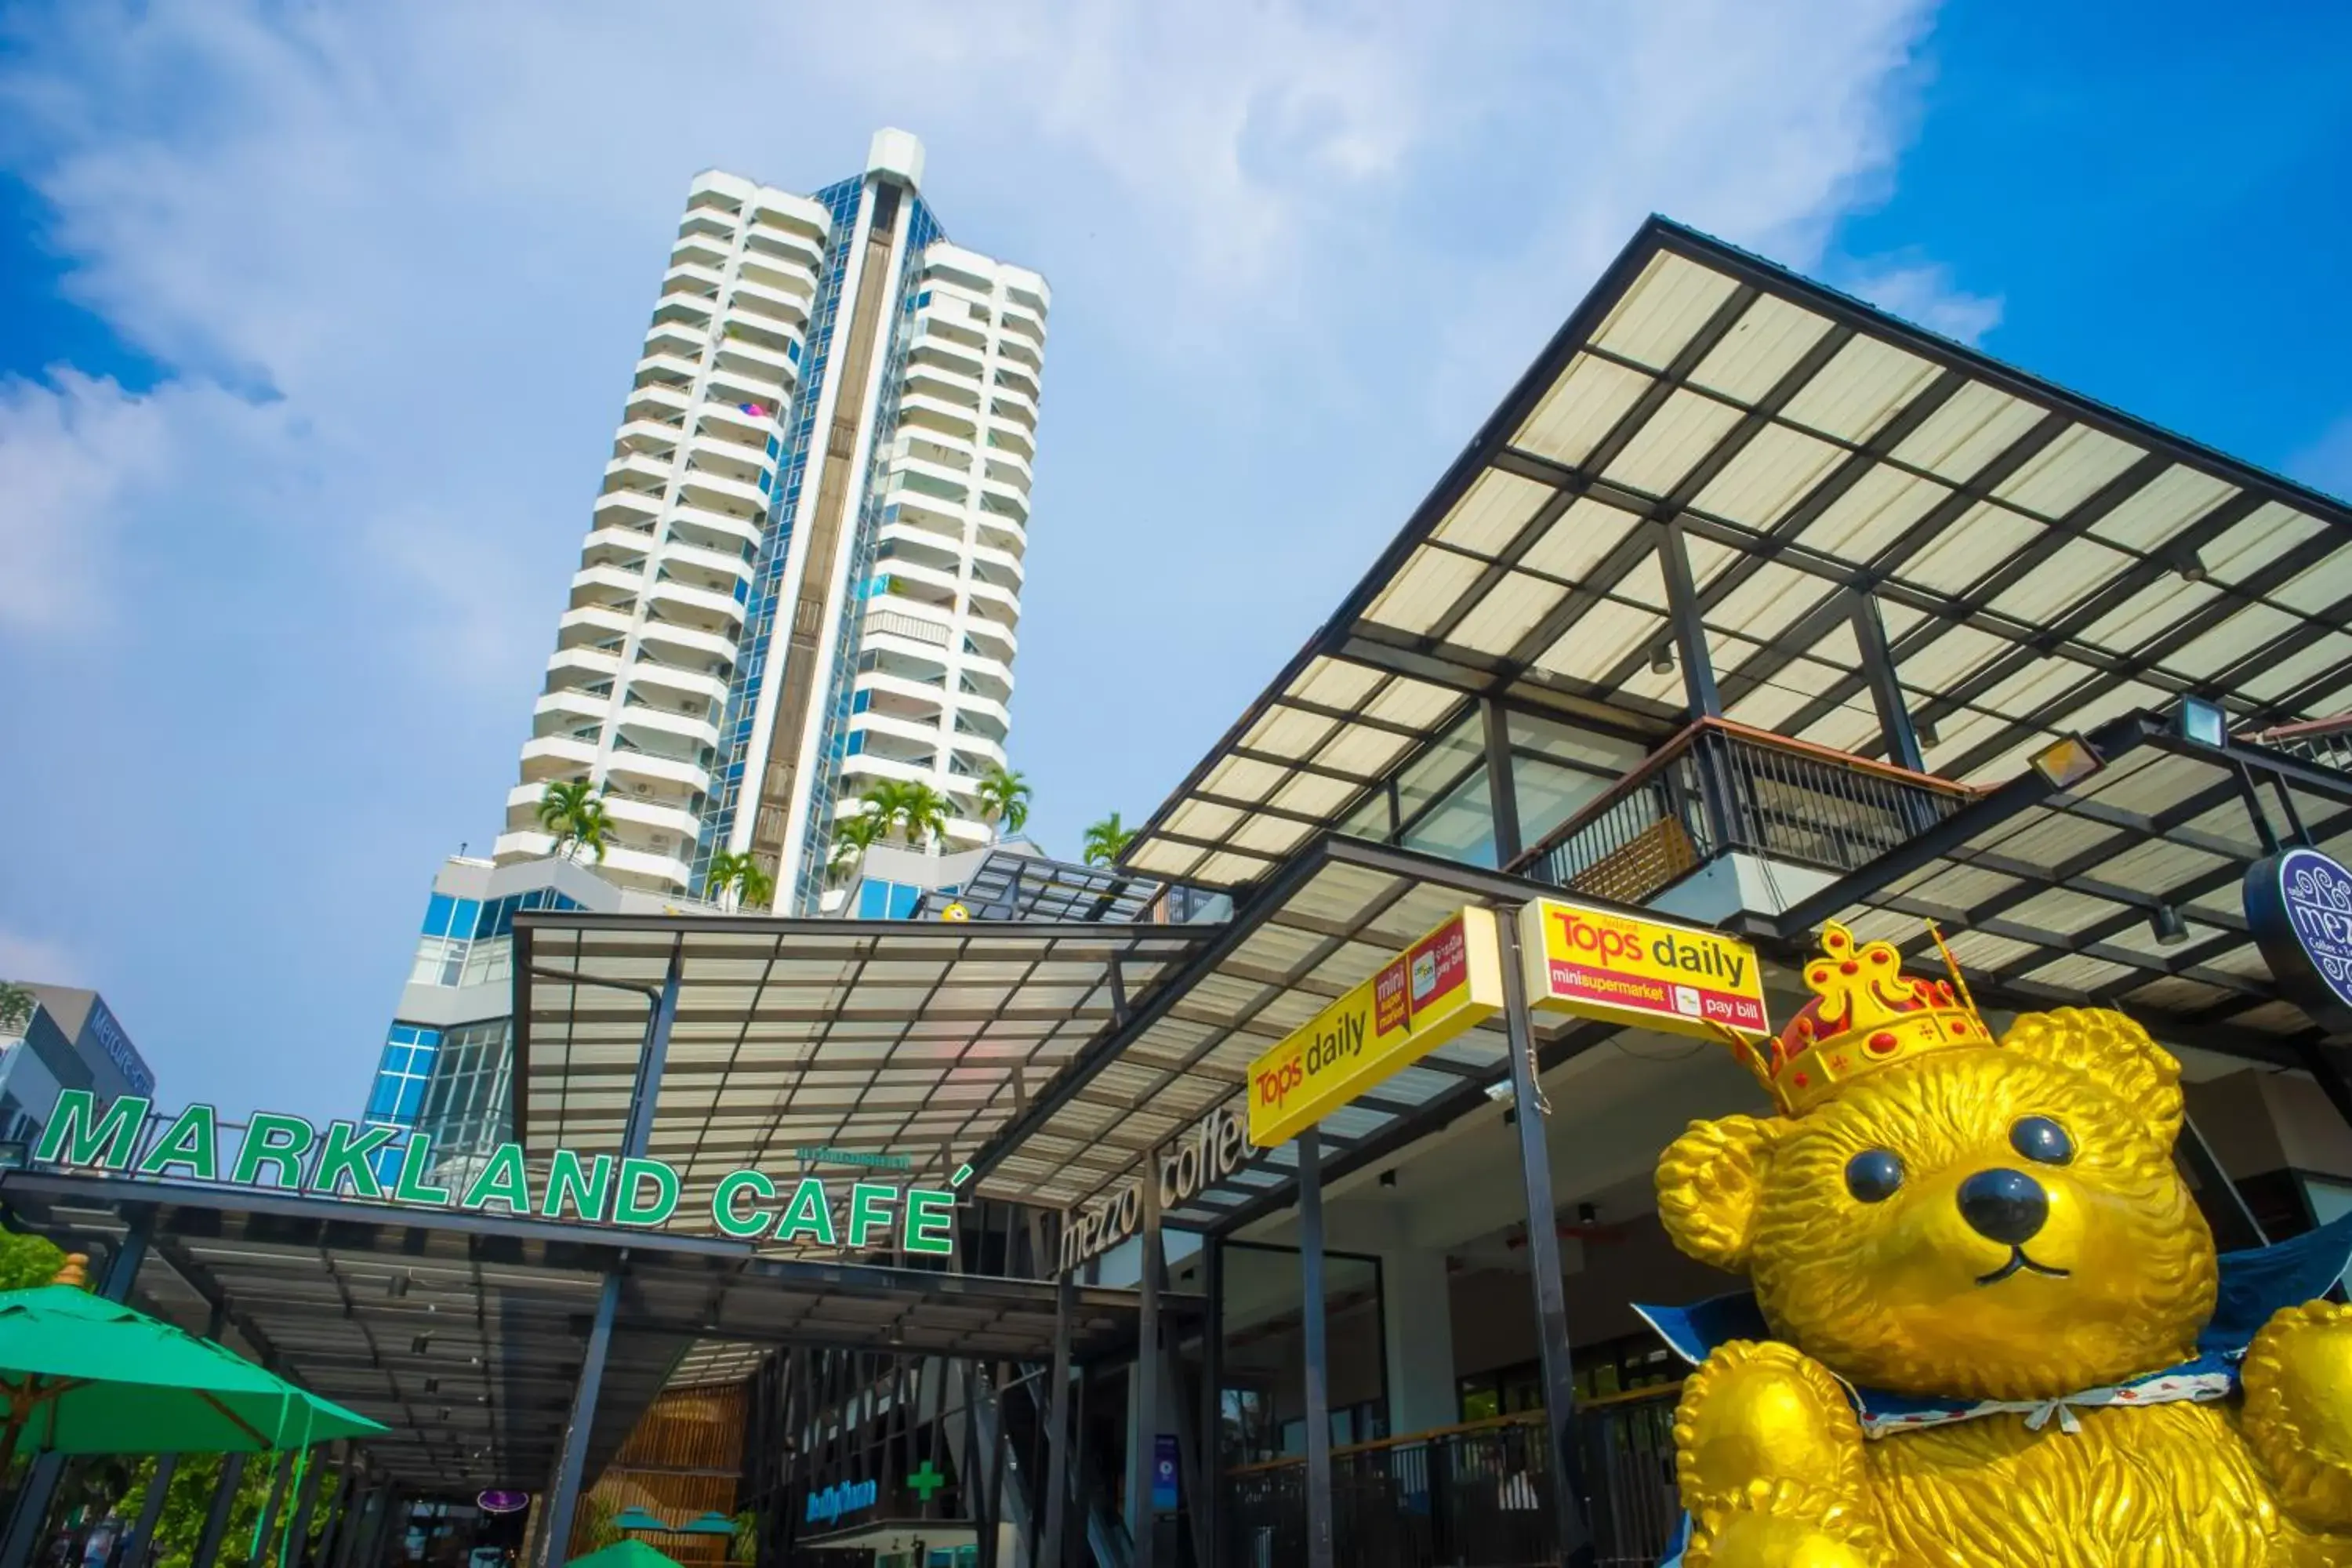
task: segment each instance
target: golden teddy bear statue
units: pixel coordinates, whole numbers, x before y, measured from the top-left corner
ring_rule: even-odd
[[[1830,926],[1805,977],[1815,996],[1774,1042],[1740,1047],[1781,1113],[1696,1123],[1668,1150],[1656,1172],[1660,1216],[1677,1246],[1696,1258],[1748,1276],[1753,1293],[1648,1316],[1696,1368],[1684,1386],[1675,1426],[1685,1568],[1842,1568],[1903,1564],[2146,1568],[2352,1563],[2352,1309],[2319,1300],[2352,1258],[2352,1220],[2266,1248],[2221,1258],[2171,1155],[2184,1113],[2177,1062],[2121,1013],[2066,1010],[2021,1017],[1996,1042],[1958,983],[1904,977],[1895,949]]]

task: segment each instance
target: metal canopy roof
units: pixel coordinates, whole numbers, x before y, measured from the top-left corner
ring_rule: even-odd
[[[782,1174],[804,1145],[906,1154],[938,1182],[1129,1005],[1139,1003],[1207,936],[1204,928],[1150,924],[1011,924],[608,915],[537,910],[517,918],[515,1120],[519,1136],[532,1151],[618,1152],[650,1005],[643,991],[660,988],[673,952],[681,957],[680,992],[646,1152],[680,1172],[682,1213],[705,1212],[718,1177],[746,1165]]]
[[[2283,800],[2323,850],[2352,859],[2352,776],[2254,745],[2204,746],[2179,738],[2163,720],[2138,714],[2094,733],[2088,741],[2107,764],[2066,790],[2032,771],[1786,913],[1780,925],[1790,941],[1808,941],[1822,919],[1838,918],[1866,938],[1884,938],[1933,963],[1922,918],[1936,919],[1979,998],[2030,1007],[2063,1005],[2118,1006],[2137,1016],[2163,1039],[2296,1066],[2322,1037],[2308,1016],[2280,994],[2248,929],[2241,888],[2249,863],[2267,853],[2238,769],[2264,783],[2256,796],[2279,837],[2292,834]],[[2187,940],[2165,946],[2152,923],[2159,905],[2174,910],[2187,925]]]
[[[1058,1206],[1080,1204],[1138,1168],[1150,1151],[1244,1091],[1251,1061],[1465,904],[1523,900],[1549,890],[1508,877],[1360,841],[1326,837],[1294,860],[1186,969],[1055,1079],[974,1160],[982,1191],[992,1196]],[[1326,1117],[1318,1128],[1334,1160],[1419,1121],[1422,1112],[1465,1097],[1475,1101],[1501,1073],[1507,1046],[1499,1020],[1455,1038]],[[1291,1180],[1295,1145],[1260,1152],[1234,1178],[1166,1216],[1175,1224],[1211,1226]]]
[[[1969,783],[2005,780],[2038,745],[2192,689],[2265,723],[2292,722],[2341,710],[2352,672],[2352,514],[2341,504],[2072,395],[1684,227],[1654,217],[1644,226],[1339,609],[1141,831],[1122,863],[1174,881],[1221,888],[1256,879],[1318,831],[1343,821],[1372,784],[1477,695],[1665,722],[1683,714],[1682,675],[1651,668],[1668,631],[1669,577],[1685,559],[1727,718],[1864,756],[1880,750],[1880,726],[1860,672],[1854,593],[1874,600],[1933,771]]]
[[[620,1266],[625,1276],[586,1464],[595,1476],[663,1386],[738,1376],[776,1344],[1037,1362],[1051,1359],[1055,1305],[1051,1283],[754,1255],[748,1244],[711,1238],[362,1204],[283,1193],[21,1170],[0,1176],[0,1197],[16,1225],[76,1245],[115,1244],[137,1215],[150,1218],[151,1251],[136,1280],[135,1303],[194,1332],[205,1333],[222,1308],[225,1342],[302,1384],[392,1428],[366,1446],[375,1468],[425,1494],[470,1495],[485,1485],[536,1490],[548,1483],[569,1415],[605,1271]],[[1076,1291],[1071,1321],[1074,1354],[1088,1360],[1132,1346],[1138,1312],[1134,1292],[1089,1287]]]
[[[961,904],[974,920],[1075,922],[1134,921],[1144,918],[1162,889],[1158,882],[1116,868],[1078,865],[1009,849],[998,849],[987,855],[961,889],[951,893],[935,889],[925,892],[916,918],[939,918],[950,904]]]

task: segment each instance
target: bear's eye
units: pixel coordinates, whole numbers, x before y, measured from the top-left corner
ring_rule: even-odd
[[[2012,1126],[2011,1142],[2016,1152],[2028,1160],[2049,1164],[2063,1164],[2071,1161],[2075,1152],[2071,1139],[2063,1127],[2049,1118],[2035,1116],[2022,1119]]]
[[[1905,1172],[1900,1160],[1889,1151],[1873,1149],[1856,1154],[1848,1163],[1845,1173],[1847,1186],[1854,1198],[1867,1204],[1880,1203],[1893,1195],[1902,1184]]]

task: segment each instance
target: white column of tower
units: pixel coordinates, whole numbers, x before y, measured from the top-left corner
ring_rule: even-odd
[[[667,891],[687,889],[696,833],[710,792],[720,715],[740,656],[751,563],[762,538],[805,349],[803,337],[831,222],[825,209],[807,198],[712,171],[694,179],[563,616],[495,856],[502,862],[547,854],[552,844],[534,816],[548,782],[584,778],[603,786],[618,830],[599,869],[614,882]]]

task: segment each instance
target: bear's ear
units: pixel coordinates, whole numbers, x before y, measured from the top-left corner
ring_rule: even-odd
[[[1676,1246],[1691,1258],[1727,1270],[1739,1272],[1746,1269],[1755,1215],[1771,1152],[1787,1124],[1736,1114],[1713,1121],[1696,1121],[1664,1153],[1656,1169],[1656,1189],[1661,1222]]]
[[[2124,1013],[2105,1009],[2061,1009],[2019,1016],[2000,1039],[2001,1047],[2078,1071],[2109,1089],[2147,1118],[2168,1148],[2177,1135],[2183,1117],[2179,1063]]]

